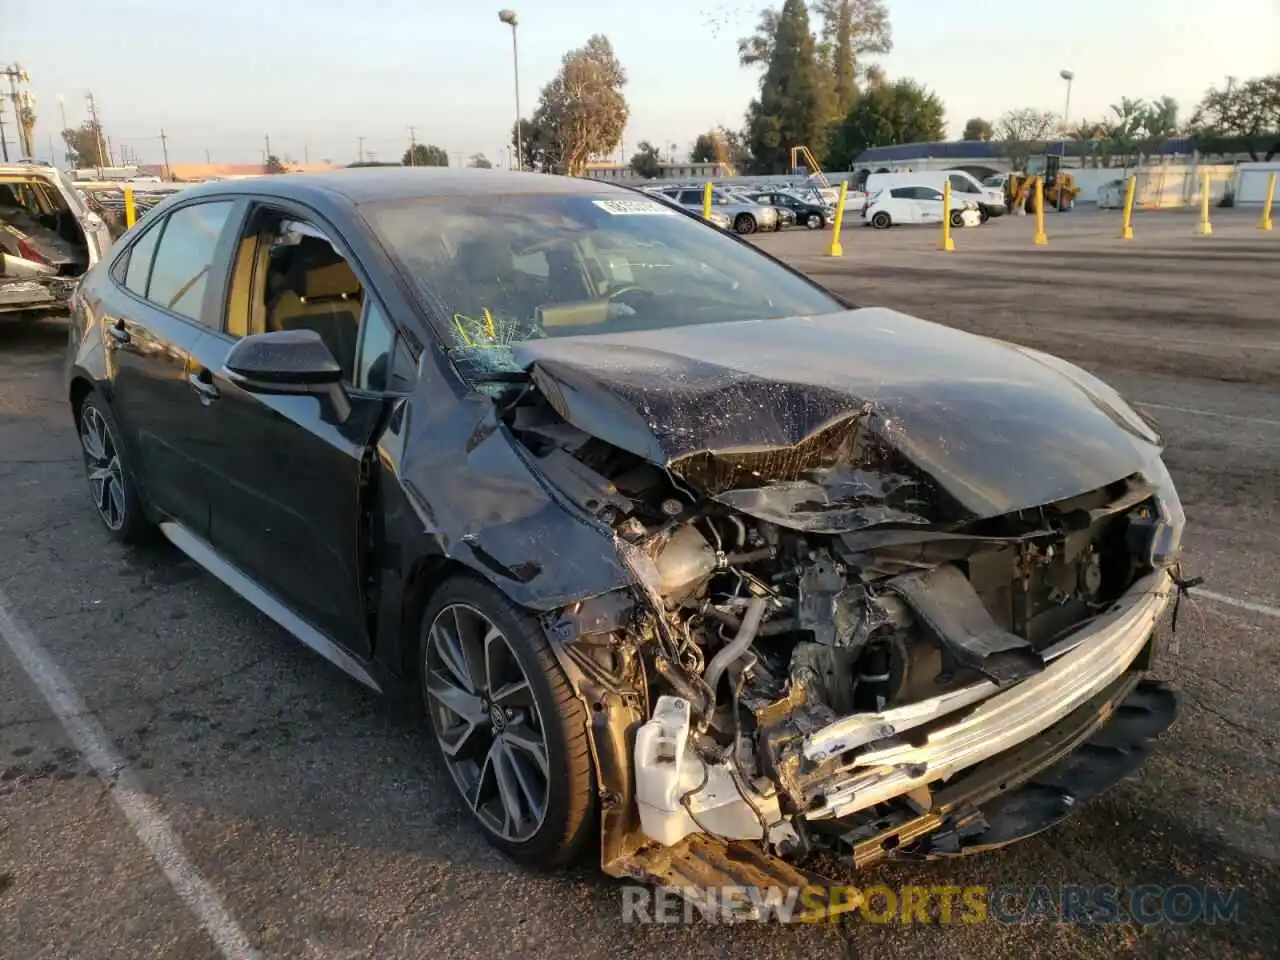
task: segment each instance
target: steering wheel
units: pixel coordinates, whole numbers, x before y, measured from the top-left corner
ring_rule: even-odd
[[[623,284],[622,286],[608,293],[606,299],[612,302],[616,300],[623,295],[632,292],[644,292],[637,284]]]

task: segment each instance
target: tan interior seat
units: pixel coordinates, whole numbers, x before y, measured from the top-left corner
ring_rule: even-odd
[[[318,333],[341,367],[347,380],[351,380],[354,371],[362,296],[361,284],[349,265],[339,258],[327,243],[320,241],[309,249],[305,239],[295,254],[289,272],[289,280],[268,306],[267,329],[271,331],[309,329]]]

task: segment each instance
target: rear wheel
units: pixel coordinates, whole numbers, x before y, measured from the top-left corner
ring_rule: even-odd
[[[734,222],[734,228],[738,234],[745,235],[755,232],[757,225],[755,219],[749,214],[744,213],[738,215]]]
[[[873,215],[871,219],[872,226],[878,229],[887,229],[891,224],[891,218],[889,214],[883,210]]]
[[[419,670],[425,708],[449,772],[463,800],[490,843],[515,860],[534,865],[559,866],[572,860],[592,832],[595,793],[587,734],[587,712],[570,687],[536,619],[487,584],[471,579],[453,579],[438,590],[424,613],[420,637]]]
[[[813,230],[821,229],[824,225],[824,217],[816,213],[811,213],[806,218],[805,223],[808,229]]]
[[[950,214],[950,222],[953,227],[963,227],[965,224],[964,218],[962,212],[958,211],[952,211]]]
[[[78,428],[84,462],[92,500],[102,523],[113,538],[125,544],[144,540],[153,529],[143,511],[141,499],[120,441],[120,432],[107,404],[96,391],[90,393],[81,404],[78,421]]]

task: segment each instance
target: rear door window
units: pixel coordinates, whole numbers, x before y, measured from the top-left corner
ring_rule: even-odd
[[[147,294],[147,286],[154,254],[164,224],[156,224],[139,238],[129,250],[127,265],[122,279],[125,287],[136,295],[146,298]]]

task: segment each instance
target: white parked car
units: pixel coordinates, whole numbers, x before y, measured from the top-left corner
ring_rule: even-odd
[[[918,185],[892,187],[881,191],[868,200],[862,212],[864,223],[880,229],[885,229],[894,225],[940,223],[943,216],[943,193],[934,187]],[[978,226],[981,222],[981,215],[977,204],[972,201],[958,200],[953,196],[950,216],[952,227]]]

